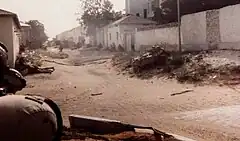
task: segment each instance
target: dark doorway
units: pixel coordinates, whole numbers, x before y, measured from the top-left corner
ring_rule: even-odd
[[[146,20],[147,16],[147,9],[144,9],[144,17]]]

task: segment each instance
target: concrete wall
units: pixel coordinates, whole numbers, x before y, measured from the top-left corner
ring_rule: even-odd
[[[223,8],[219,11],[220,32],[221,44],[219,44],[219,48],[224,49],[236,49],[240,50],[240,21],[239,17],[240,9],[240,4],[237,5],[231,6],[230,6]]]
[[[17,39],[12,37],[14,37],[13,33],[14,35],[13,25],[14,27],[13,19],[10,17],[0,17],[0,41],[4,43],[6,46],[8,50],[8,62],[10,66],[14,66],[15,58],[17,57],[14,57],[17,51],[17,49],[14,49],[14,45],[16,48],[16,45]]]
[[[236,5],[230,6],[215,10],[211,10],[192,14],[182,16],[181,21],[181,32],[183,48],[185,50],[194,50],[217,49],[235,49],[240,50],[240,22],[239,18],[240,8],[240,4]],[[155,44],[163,42],[170,44],[178,44],[178,34],[177,28],[170,28],[164,28],[154,29],[142,31],[138,31],[135,36],[136,38],[136,49],[141,50],[142,48],[146,48]]]
[[[189,15],[184,16],[183,15],[181,24],[182,36],[182,43],[185,44],[205,44],[207,43],[206,38],[206,12],[200,12],[202,13],[197,13]]]
[[[140,31],[136,32],[135,39],[136,37],[136,41],[135,48],[136,50],[140,50],[140,51],[152,46],[153,45],[163,43],[167,43],[172,44],[174,45],[178,43],[178,32],[177,27],[172,27],[170,28],[161,28],[148,30]]]

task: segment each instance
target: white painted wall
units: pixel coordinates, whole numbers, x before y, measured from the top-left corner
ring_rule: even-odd
[[[181,22],[181,33],[182,39],[183,49],[188,50],[196,50],[207,49],[208,47],[207,39],[206,22],[206,12],[201,12],[199,13],[191,14],[183,16]],[[171,27],[167,28],[160,28],[142,31],[137,32],[135,36],[136,40],[136,50],[144,50],[144,48],[148,48],[150,46],[157,44],[163,43],[167,43],[173,45],[175,45],[175,47],[170,47],[172,48],[168,50],[175,50],[178,43],[178,28],[176,27]]]
[[[182,17],[181,22],[181,30],[183,49],[188,50],[195,50],[208,49],[209,45],[207,39],[207,22],[206,11],[202,12],[186,15]],[[240,50],[240,21],[239,17],[240,9],[240,4],[236,5],[230,6],[219,9],[219,23],[220,37],[220,41],[218,44],[218,49],[236,49]],[[136,40],[136,50],[141,50],[141,47],[151,46],[157,43],[165,42],[171,44],[178,44],[178,31],[176,27],[172,28],[164,28],[141,31],[138,31],[135,36]],[[208,32],[215,32],[210,30]],[[211,34],[214,35],[216,34]]]
[[[122,45],[122,40],[120,36],[120,27],[118,26],[112,26],[114,27],[110,27],[108,30],[108,45],[109,47],[113,44],[117,45],[116,46],[116,48],[119,44]],[[118,33],[118,38],[117,36]]]
[[[145,47],[150,45],[151,46],[157,44],[163,43],[173,44],[173,45],[178,43],[178,31],[177,27],[172,27],[170,28],[161,28],[149,30],[141,31],[136,32],[135,39],[136,37],[136,41],[135,48],[137,50],[141,50]]]
[[[240,3],[239,5],[229,6],[221,9],[219,13],[220,21],[220,29],[221,41],[224,42],[240,42],[240,16],[239,18],[240,10]]]
[[[11,67],[14,67],[15,63],[16,57],[19,51],[19,41],[18,37],[15,32],[14,34],[14,29],[15,25],[12,18],[10,17],[0,17],[0,41],[4,43],[7,47],[8,51],[8,62]]]
[[[206,35],[207,35],[206,28],[206,12],[201,12],[199,13],[191,14],[183,16],[182,19],[181,23],[182,37],[182,43],[185,44],[207,44]]]

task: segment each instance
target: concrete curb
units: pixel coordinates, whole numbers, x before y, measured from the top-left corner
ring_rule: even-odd
[[[177,135],[165,133],[157,130],[151,127],[145,127],[127,124],[122,123],[119,121],[106,119],[93,117],[84,116],[76,115],[70,115],[69,117],[70,127],[73,129],[77,129],[82,130],[95,134],[116,134],[128,131],[140,132],[144,133],[157,134],[163,137],[164,138],[169,138],[166,140],[171,141],[196,141],[188,138]]]

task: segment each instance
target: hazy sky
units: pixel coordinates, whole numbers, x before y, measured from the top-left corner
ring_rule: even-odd
[[[57,34],[61,33],[61,32],[72,28],[79,25],[76,21],[77,16],[75,14],[79,9],[79,0],[0,0],[0,9],[8,10],[18,14],[19,18],[21,21],[34,20],[38,20],[44,23],[48,36],[53,37]],[[124,1],[126,0],[109,0],[114,4],[114,8],[117,10],[123,10],[124,8]]]

